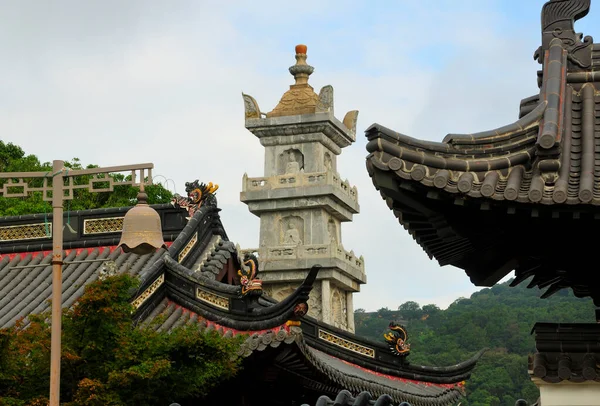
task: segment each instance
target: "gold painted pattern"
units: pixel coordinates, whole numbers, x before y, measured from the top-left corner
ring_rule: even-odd
[[[197,242],[198,240],[198,233],[196,232],[188,242],[181,252],[179,253],[178,258],[178,262],[181,263],[185,257],[186,257]]]
[[[110,218],[88,219],[84,220],[83,234],[97,234],[102,233],[121,232],[123,227],[123,221],[124,217],[114,217]]]
[[[371,348],[358,344],[337,336],[331,333],[319,329],[319,338],[326,341],[338,346],[362,355],[367,356],[371,358],[375,358],[375,350]]]
[[[52,223],[47,223],[47,225],[43,223],[37,223],[35,224],[31,224],[12,226],[8,226],[0,227],[0,241],[13,241],[35,239],[44,238],[48,238],[52,236]]]
[[[164,272],[139,296],[131,303],[136,309],[140,307],[165,281],[165,277]]]
[[[200,300],[225,310],[229,310],[229,302],[228,298],[217,295],[203,290],[197,287],[196,297]]]

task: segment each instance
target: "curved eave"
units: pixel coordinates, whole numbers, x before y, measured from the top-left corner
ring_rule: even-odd
[[[275,350],[282,340],[275,341],[273,332],[258,333],[246,339],[241,348],[241,352],[246,357],[253,355],[264,361],[265,357],[274,360],[279,368],[292,373],[302,382],[309,382],[312,389],[316,385],[335,393],[343,388],[358,393],[366,390],[375,396],[389,395],[397,402],[407,401],[416,406],[453,404],[463,396],[463,382],[469,375],[455,376],[455,381],[440,381],[427,376],[435,368],[415,366],[412,369],[422,369],[422,374],[408,373],[402,369],[388,370],[372,360],[365,363],[357,362],[357,358],[345,357],[338,352],[335,346],[317,347],[308,332],[314,328],[305,326],[306,318],[302,323],[302,332],[295,330],[288,333],[287,337],[293,339],[284,341],[291,345],[285,350]],[[454,367],[472,369],[482,353],[478,353],[470,360]],[[279,355],[283,353],[285,357]]]
[[[366,132],[368,140],[367,149],[369,153],[367,160],[368,171],[372,177],[375,170],[390,172],[392,176],[410,183],[419,183],[429,188],[467,196],[475,198],[486,197],[497,200],[518,200],[522,197],[521,188],[528,186],[527,181],[532,176],[529,172],[536,155],[536,141],[541,120],[547,103],[543,102],[519,120],[509,125],[497,129],[475,134],[457,135],[448,135],[442,143],[418,140],[393,131],[377,124],[372,125]],[[534,185],[537,192],[543,197],[543,185]],[[536,193],[528,191],[525,197]]]
[[[304,281],[290,296],[283,301],[275,304],[257,298],[255,305],[248,308],[248,304],[252,302],[252,298],[243,298],[241,287],[215,281],[204,277],[183,266],[168,255],[164,255],[164,263],[172,276],[188,279],[188,284],[169,283],[167,278],[167,295],[179,304],[208,320],[241,331],[258,331],[279,326],[290,320],[296,320],[295,308],[297,304],[307,302],[315,279],[320,268],[313,267]]]
[[[376,341],[339,329],[310,317],[305,317],[302,322],[305,342],[310,347],[356,365],[388,375],[405,379],[409,379],[438,384],[454,384],[462,382],[468,378],[486,349],[481,350],[468,359],[458,364],[438,367],[426,366],[410,363],[410,356],[405,360],[393,354],[385,342]]]
[[[319,351],[329,356],[365,369],[400,379],[405,379],[439,385],[453,385],[458,384],[468,379],[485,349],[478,352],[468,359],[458,364],[453,365],[436,367],[413,364],[406,360],[393,354],[384,341],[374,341],[334,327],[310,317],[306,316],[301,319],[302,344],[314,351]],[[251,343],[255,342],[260,343],[262,339],[260,334],[250,339],[243,347],[244,356],[249,356],[258,346]]]
[[[299,341],[298,345],[304,356],[315,370],[328,377],[341,388],[350,389],[356,392],[367,391],[376,396],[390,395],[397,402],[407,402],[415,406],[446,405],[455,403],[463,397],[463,391],[461,385],[438,385],[385,375],[380,372],[367,369],[341,360],[327,354],[311,348]]]

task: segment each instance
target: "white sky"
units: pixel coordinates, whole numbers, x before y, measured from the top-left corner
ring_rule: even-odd
[[[360,110],[356,143],[345,149],[337,163],[340,174],[358,187],[361,213],[342,227],[344,246],[365,257],[368,282],[355,297],[355,308],[394,308],[408,300],[445,306],[476,290],[462,270],[437,266],[404,231],[372,185],[365,168],[365,129],[375,122],[417,138],[440,140],[448,133],[483,131],[516,121],[520,99],[535,94],[537,65],[532,56],[540,41],[539,15],[543,0],[530,0],[328,1],[281,2],[277,1],[63,1],[44,2],[0,0],[0,140],[15,143],[44,161],[77,157],[85,164],[93,163],[104,166],[154,162],[155,173],[169,180],[169,188],[183,194],[185,182],[197,179],[219,183],[218,199],[222,218],[230,238],[244,247],[258,247],[258,221],[239,200],[242,175],[263,176],[263,149],[258,140],[244,128],[242,91],[256,97],[262,111],[271,111],[293,80],[286,69],[294,63],[294,46],[299,43],[308,44],[308,63],[316,68],[310,82],[316,91],[330,83],[335,88],[335,111],[340,120],[347,110]],[[594,9],[578,28],[591,35],[587,27],[597,19]]]

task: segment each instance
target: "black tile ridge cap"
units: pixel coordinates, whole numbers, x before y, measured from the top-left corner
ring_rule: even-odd
[[[506,154],[502,156],[489,154],[484,150],[466,152],[457,150],[444,156],[426,151],[407,148],[384,139],[370,140],[365,147],[370,154],[365,158],[373,163],[378,169],[389,170],[389,164],[381,161],[378,166],[376,161],[381,160],[381,153],[386,153],[397,159],[398,163],[402,165],[402,160],[438,169],[445,169],[464,172],[487,172],[527,164],[535,155],[537,149],[535,145],[535,137],[529,137],[522,143],[516,144],[512,150],[507,149]],[[460,154],[466,155],[467,158],[455,157]]]
[[[332,406],[336,405],[343,406],[394,406],[396,403],[390,395],[386,394],[382,395],[375,399],[367,390],[359,393],[355,399],[350,392],[344,389],[339,392],[335,397],[335,399],[331,399],[325,395],[320,396],[314,406]],[[408,402],[403,402],[397,405],[400,406],[411,406]],[[312,406],[308,404],[303,404],[300,406]]]
[[[365,130],[366,137],[370,141],[377,138],[385,139],[392,142],[406,145],[415,148],[428,150],[436,152],[449,152],[455,149],[454,144],[470,145],[485,144],[492,142],[500,142],[509,140],[515,136],[520,132],[537,125],[542,118],[547,106],[547,101],[542,101],[530,112],[513,123],[491,130],[470,134],[447,134],[441,142],[428,141],[408,136],[404,134],[397,132],[377,123],[373,124]]]
[[[100,208],[72,211],[64,210],[64,216],[68,213],[74,215],[117,214],[124,213],[135,206],[124,206],[122,207]],[[28,220],[37,220],[46,218],[50,219],[54,216],[50,210],[47,214],[45,213],[30,214],[14,216],[0,216],[0,222],[5,221]],[[172,204],[168,203],[162,204],[153,204],[149,206],[158,211],[170,209],[177,209]]]
[[[228,295],[234,297],[241,296],[241,286],[235,286],[215,281],[204,276],[199,272],[191,270],[180,264],[168,254],[162,258],[167,268],[176,274],[194,282],[200,285],[201,287],[214,292]]]
[[[311,268],[307,276],[300,286],[290,295],[282,301],[271,306],[253,309],[252,314],[256,316],[279,314],[288,313],[290,309],[293,311],[294,306],[300,303],[307,302],[315,280],[321,268],[321,265],[313,265]]]
[[[211,306],[203,302],[191,299],[177,290],[167,289],[167,296],[168,298],[179,305],[197,314],[204,319],[217,323],[221,326],[234,329],[243,332],[257,332],[284,325],[293,315],[293,309],[288,313],[272,317],[259,319],[254,317],[252,313],[244,314],[234,313]]]
[[[86,239],[75,241],[63,241],[63,250],[83,248],[92,248],[112,246],[118,245],[120,241],[120,237],[110,237],[108,238]],[[34,243],[34,242],[25,244],[2,246],[0,246],[0,255],[25,252],[48,251],[52,250],[53,245],[52,240]],[[168,242],[176,239],[179,233],[171,233],[163,233],[163,239]]]
[[[215,207],[203,206],[189,220],[185,227],[179,233],[167,251],[170,256],[176,256],[179,252],[188,242],[193,233],[199,225],[202,219],[207,215],[214,212],[218,213],[219,209]],[[146,281],[153,280],[157,273],[164,265],[164,262],[161,257],[160,259],[140,272],[139,276],[142,281]],[[140,288],[145,288],[148,286],[140,286]]]
[[[600,323],[558,323],[542,322],[538,322],[534,324],[531,333],[542,333],[540,334],[549,333],[568,333],[577,332],[583,330],[584,332],[589,331],[600,331]]]
[[[416,393],[411,391],[393,387],[392,384],[386,385],[377,382],[364,380],[358,377],[350,376],[342,372],[318,358],[318,354],[315,351],[323,352],[326,356],[333,357],[325,352],[313,349],[303,340],[299,339],[296,344],[308,362],[314,366],[319,371],[343,387],[351,387],[358,390],[366,390],[373,393],[381,395],[387,393],[398,400],[402,399],[420,405],[424,404],[421,400],[428,399],[434,399],[442,404],[445,401],[456,400],[462,397],[462,391],[458,388],[440,388],[441,393],[431,394]],[[414,377],[410,379],[419,381],[421,379]],[[379,370],[373,372],[383,373]],[[426,384],[427,380],[422,382]]]
[[[401,364],[393,363],[376,358],[366,358],[343,350],[332,345],[328,342],[312,336],[308,334],[304,334],[307,345],[328,355],[336,357],[366,369],[392,376],[406,379],[410,379],[439,384],[455,384],[467,380],[470,376],[484,350],[478,352],[468,360],[454,366],[438,367],[432,367],[409,364],[410,363]],[[389,352],[388,348],[383,349],[377,348],[376,351],[384,351]]]
[[[588,330],[595,330],[600,329],[600,323],[596,323],[592,322],[588,323],[566,323],[562,322],[558,323],[544,322],[538,322],[534,324],[534,329],[538,329],[567,330],[583,329]]]
[[[294,313],[294,309],[296,304],[308,301],[310,291],[321,266],[313,266],[303,283],[289,296],[284,300],[266,307],[252,309],[251,312],[240,314],[226,311],[225,314],[234,319],[241,320],[250,318],[259,321],[271,320],[275,319],[283,323],[288,320],[297,318]],[[194,280],[202,289],[222,295],[233,298],[241,297],[241,287],[230,285],[212,280],[202,276],[195,276]],[[168,268],[176,274],[186,277],[186,273],[190,271],[178,263],[167,255],[163,257]],[[177,291],[181,298],[186,297],[186,293]],[[187,300],[195,302],[197,300],[188,298]],[[221,309],[216,312],[222,313]],[[173,292],[172,288],[169,292]]]
[[[399,133],[379,124],[373,124],[365,130],[365,134],[368,140],[372,141],[376,139],[383,139],[396,144],[400,143],[411,147],[438,152],[447,152],[450,150],[450,146],[441,142],[427,141],[415,138]]]
[[[451,366],[436,367],[424,366],[407,363],[402,364],[379,359],[379,357],[368,359],[340,351],[335,348],[336,356],[347,361],[368,369],[376,368],[379,372],[384,370],[386,374],[406,378],[414,378],[415,374],[419,374],[421,380],[435,383],[450,384],[460,382],[467,379],[481,357],[488,349],[484,348],[465,361]],[[333,334],[343,339],[368,347],[375,349],[378,353],[382,352],[389,353],[389,347],[383,342],[368,339],[330,325],[307,315],[303,317],[302,329],[306,332],[304,336],[308,345],[329,354],[332,348],[316,336],[315,331],[319,329]]]

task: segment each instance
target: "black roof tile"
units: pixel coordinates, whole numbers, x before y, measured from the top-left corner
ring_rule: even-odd
[[[574,30],[573,22],[587,13],[573,14],[574,9],[589,10],[590,1],[572,2],[576,7],[563,7],[567,2],[547,2],[542,11],[542,21],[551,22],[552,30],[542,27],[542,44],[536,54],[543,68],[539,73],[540,94],[521,100],[519,119],[513,123],[493,130],[472,134],[449,134],[440,142],[422,141],[373,123],[367,130],[367,169],[375,185],[396,217],[428,254],[442,265],[450,264],[466,270],[475,285],[491,286],[514,269],[519,282],[536,274],[535,285],[548,288],[544,297],[564,288],[571,288],[578,297],[591,296],[600,307],[600,290],[592,277],[581,270],[586,263],[595,262],[593,243],[566,241],[573,235],[590,235],[595,232],[600,215],[600,145],[598,138],[600,115],[600,98],[596,91],[600,86],[600,75],[596,74],[598,44],[592,44],[591,37],[582,38]],[[564,253],[577,252],[584,255],[564,255],[565,261],[555,254],[557,249]],[[553,30],[562,30],[560,39],[552,36]]]

